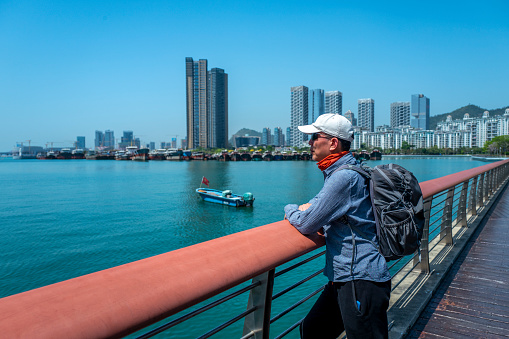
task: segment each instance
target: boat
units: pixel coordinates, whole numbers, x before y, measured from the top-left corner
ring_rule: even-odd
[[[268,151],[267,151],[263,153],[263,160],[266,161],[272,161],[273,159],[273,157],[272,152]]]
[[[254,151],[252,155],[252,161],[262,161],[262,157],[263,159],[261,152],[257,151]]]
[[[167,152],[167,150],[165,149],[158,149],[150,151],[149,156],[149,160],[166,160]]]
[[[183,152],[182,150],[174,149],[170,149],[167,151],[166,160],[170,160],[175,161],[184,159],[183,158]]]
[[[182,158],[182,160],[191,160],[191,158],[192,152],[190,151],[183,151]],[[169,158],[168,160],[170,160]]]
[[[135,151],[134,155],[131,156],[131,160],[136,161],[149,161],[149,149],[145,148],[142,148]]]
[[[131,155],[129,155],[125,152],[127,151],[120,150],[115,153],[115,160],[130,160]]]
[[[241,160],[244,161],[251,161],[251,155],[250,153],[246,151],[247,152],[243,152],[241,155]]]
[[[255,200],[252,193],[248,192],[243,194],[242,196],[234,194],[229,190],[225,190],[223,191],[214,189],[206,188],[197,188],[196,191],[204,201],[216,203],[224,205],[232,206],[236,207],[247,206],[252,206]]]
[[[370,156],[370,160],[381,160],[382,158],[382,154],[378,149],[374,149],[371,153]]]
[[[230,161],[242,161],[241,156],[237,151],[233,151],[230,156]]]
[[[274,155],[273,156],[273,160],[276,161],[281,161],[283,160],[283,156],[280,151],[276,151]]]
[[[302,151],[301,155],[300,156],[301,160],[308,161],[311,159],[311,155],[306,151]]]
[[[205,160],[205,157],[203,152],[192,152],[191,157],[192,160]]]
[[[72,158],[71,148],[63,148],[56,156],[57,159],[63,160],[67,160]]]
[[[45,160],[52,160],[56,159],[56,155],[54,151],[50,151],[46,152],[43,152],[38,154],[37,157],[38,159]]]
[[[230,161],[231,159],[230,155],[227,150],[223,150],[218,158],[219,161]]]
[[[369,154],[366,150],[362,150],[360,154],[359,155],[358,161],[359,159],[359,161],[370,160],[370,152]]]
[[[71,159],[85,159],[85,153],[83,149],[75,149],[71,151]]]

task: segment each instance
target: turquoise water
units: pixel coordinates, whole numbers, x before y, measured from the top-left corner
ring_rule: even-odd
[[[168,162],[150,162],[70,160],[64,161],[14,160],[0,159],[0,234],[1,262],[0,297],[6,296],[155,255],[280,220],[284,217],[283,207],[288,203],[306,203],[321,187],[324,178],[314,162]],[[463,157],[386,157],[381,161],[367,163],[371,165],[394,162],[412,170],[420,182],[486,164]],[[254,208],[235,208],[203,202],[195,193],[195,188],[199,187],[202,176],[207,176],[211,188],[230,189],[235,193],[252,192],[256,198]],[[177,338],[193,338],[213,327],[217,320],[214,315],[201,321],[195,333],[183,325],[166,336]],[[305,307],[281,323],[281,331],[304,315],[309,307]],[[290,274],[280,279],[289,285],[298,279]],[[288,307],[291,302],[279,301],[275,309]],[[318,259],[311,271],[323,265],[322,259]],[[245,298],[235,302],[245,308]],[[215,337],[229,338],[232,334],[221,334]],[[292,296],[298,300],[300,291],[296,290]],[[323,283],[325,278],[320,278],[318,284]]]

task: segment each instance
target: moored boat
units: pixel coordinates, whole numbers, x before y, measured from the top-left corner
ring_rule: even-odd
[[[136,161],[149,161],[149,149],[146,148],[142,148],[135,151],[134,155],[131,156],[131,160]]]
[[[359,155],[358,161],[359,159],[359,161],[370,160],[370,155],[366,150],[362,150],[360,154]]]
[[[262,155],[259,151],[254,151],[256,152],[253,152],[251,161],[261,161],[262,159]]]
[[[252,159],[252,158],[251,154],[247,152],[243,152],[241,155],[241,160],[244,161],[251,161]]]
[[[224,191],[206,188],[197,188],[196,191],[204,201],[216,203],[224,205],[239,207],[244,206],[252,206],[255,200],[252,193],[248,192],[243,194],[242,196],[234,194],[229,190],[224,190]]]
[[[374,149],[371,153],[370,156],[370,160],[381,160],[382,158],[382,154],[378,149]]]
[[[265,153],[264,151],[263,157],[262,157],[264,161],[271,161],[273,160],[273,156],[271,152],[270,151],[266,151]]]
[[[150,151],[149,154],[149,160],[166,160],[167,152],[167,150],[165,149],[155,149],[157,150]]]
[[[183,159],[183,152],[182,150],[174,149],[169,149],[166,156],[166,160],[178,161]]]
[[[218,159],[220,161],[230,161],[231,159],[230,155],[227,150],[223,150],[219,156]]]
[[[242,161],[241,156],[237,151],[233,151],[230,156],[230,161]]]
[[[204,160],[205,158],[204,153],[202,152],[192,152],[191,155],[191,159],[194,160]]]
[[[309,152],[305,151],[303,151],[300,156],[301,160],[307,161],[311,159],[311,154],[310,156]]]

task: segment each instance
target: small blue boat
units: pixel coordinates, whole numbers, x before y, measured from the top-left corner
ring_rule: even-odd
[[[195,190],[202,198],[204,201],[216,203],[226,205],[238,207],[243,206],[252,206],[255,200],[252,193],[248,192],[243,194],[242,196],[234,194],[229,190],[224,191],[206,188],[199,188]]]

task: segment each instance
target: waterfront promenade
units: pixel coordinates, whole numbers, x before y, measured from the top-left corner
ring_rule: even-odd
[[[509,191],[506,187],[495,207],[486,217],[488,220],[480,226],[472,236],[431,299],[406,338],[501,338],[509,336],[509,200]]]

